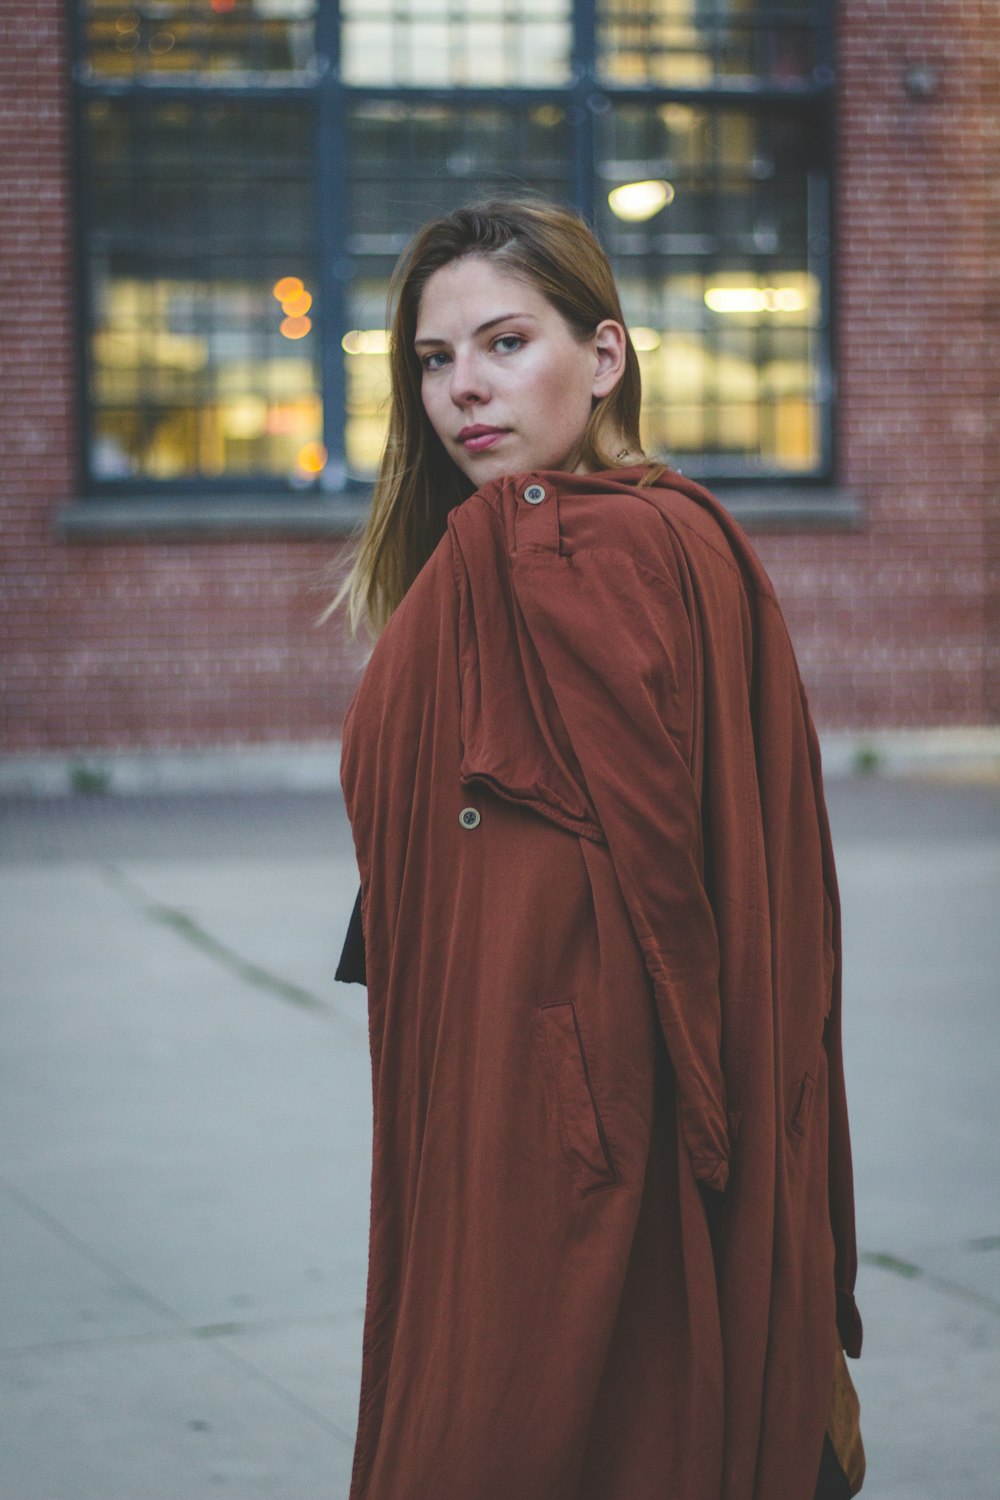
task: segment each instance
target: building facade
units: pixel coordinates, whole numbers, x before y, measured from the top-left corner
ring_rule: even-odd
[[[4,747],[8,752],[291,744],[336,736],[363,658],[335,621],[316,624],[369,489],[383,428],[385,292],[392,261],[428,213],[491,193],[537,191],[576,205],[592,219],[612,257],[644,371],[646,445],[713,488],[748,527],[782,598],[815,714],[822,729],[980,725],[997,722],[997,438],[1000,121],[993,3],[941,6],[918,0],[642,0],[548,0],[544,6],[391,6],[378,0],[34,0],[10,0],[0,21],[0,344]]]

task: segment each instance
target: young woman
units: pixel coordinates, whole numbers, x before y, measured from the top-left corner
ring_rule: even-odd
[[[644,460],[638,435],[640,376],[607,260],[586,225],[562,208],[494,202],[431,222],[405,254],[395,280],[389,437],[366,532],[345,589],[354,623],[366,617],[381,634],[345,722],[342,774],[363,885],[339,977],[367,978],[374,1091],[372,1218],[361,1396],[351,1500],[800,1500],[856,1493],[863,1473],[856,1404],[842,1355],[860,1352],[851,1170],[840,1044],[839,911],[817,745],[787,633],[769,581],[738,526],[705,490]]]

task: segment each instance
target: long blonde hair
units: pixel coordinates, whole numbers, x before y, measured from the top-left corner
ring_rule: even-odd
[[[431,274],[461,257],[475,255],[500,261],[504,269],[536,285],[581,340],[590,337],[599,323],[610,318],[626,326],[609,261],[589,227],[571,211],[547,202],[495,200],[458,210],[428,223],[415,237],[397,265],[390,289],[391,322],[389,343],[390,405],[388,432],[367,522],[349,570],[327,614],[346,598],[351,633],[365,621],[376,634],[387,622],[445,531],[448,513],[473,492],[473,486],[448,455],[425,415],[421,394],[421,368],[413,346],[421,294]],[[642,453],[638,435],[641,392],[638,358],[626,330],[625,373],[612,392],[595,402],[581,443],[581,462],[590,471],[612,468],[616,459],[606,446]]]

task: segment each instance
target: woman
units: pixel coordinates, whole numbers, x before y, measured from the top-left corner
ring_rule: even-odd
[[[353,617],[384,627],[345,723],[342,775],[361,873],[374,1092],[372,1219],[361,1398],[351,1500],[802,1500],[856,1492],[863,1469],[854,1400],[840,1348],[859,1353],[851,1170],[840,1048],[838,903],[816,742],[782,617],[763,569],[731,517],[700,487],[644,461],[638,435],[639,373],[608,263],[589,230],[571,214],[548,205],[492,203],[435,220],[418,235],[397,272],[390,353],[392,392],[388,441],[367,530],[346,587]],[[359,978],[357,929],[338,974]]]

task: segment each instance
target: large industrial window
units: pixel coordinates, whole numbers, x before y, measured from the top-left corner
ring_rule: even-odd
[[[76,18],[81,266],[86,333],[83,377],[87,481],[91,494],[243,491],[293,497],[309,490],[362,494],[377,464],[384,430],[386,292],[392,265],[412,231],[432,213],[493,193],[540,193],[578,207],[595,226],[612,258],[645,378],[644,438],[648,450],[707,480],[819,478],[830,473],[829,174],[831,84],[829,2],[796,0],[335,0],[77,0]]]

